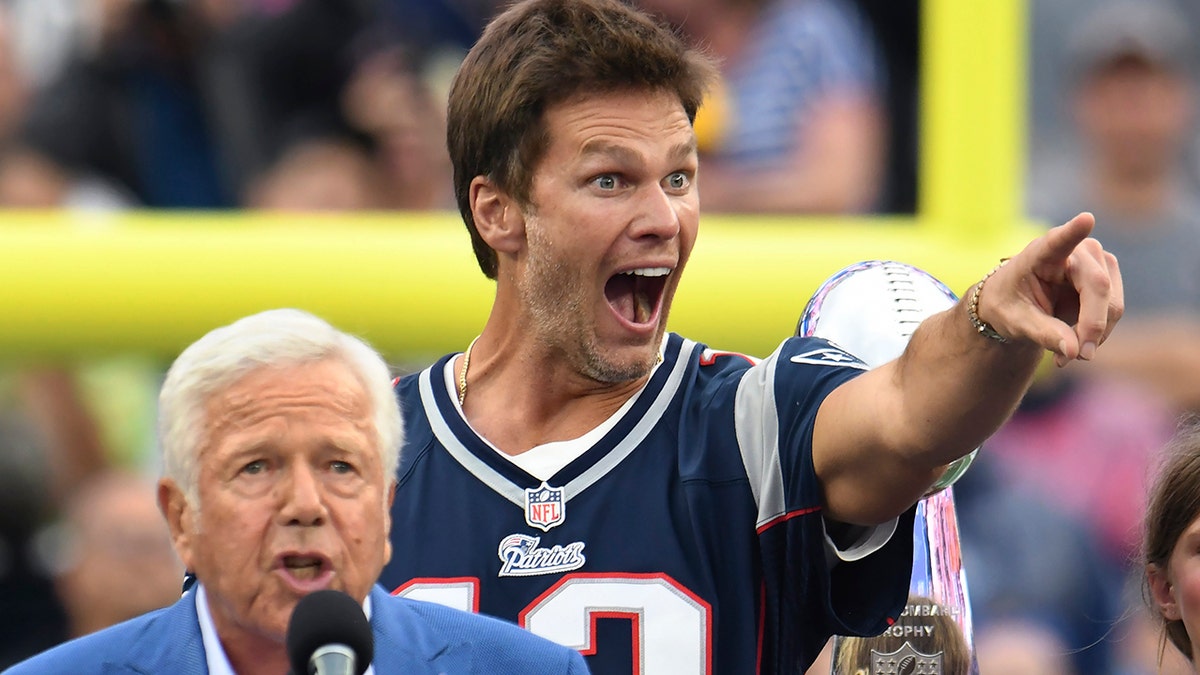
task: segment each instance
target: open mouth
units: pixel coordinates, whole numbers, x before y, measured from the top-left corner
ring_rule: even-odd
[[[329,570],[331,566],[328,560],[320,556],[310,555],[295,554],[283,556],[281,562],[282,569],[290,576],[299,581],[313,581]]]
[[[656,319],[663,294],[671,269],[663,266],[653,268],[640,268],[616,274],[608,280],[604,288],[605,297],[616,314],[634,325],[644,325]]]

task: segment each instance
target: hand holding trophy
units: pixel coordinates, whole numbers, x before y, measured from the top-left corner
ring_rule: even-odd
[[[834,637],[834,675],[965,675],[978,673],[973,645],[970,609],[951,486],[968,468],[977,450],[952,463],[918,505],[914,528],[914,556],[909,602],[899,621],[878,638]],[[904,263],[876,260],[855,264],[836,273],[819,288],[806,307],[797,327],[797,335],[824,337],[862,359],[868,365],[874,368],[899,356],[919,324],[930,315],[949,308],[958,300],[951,290],[926,272]]]

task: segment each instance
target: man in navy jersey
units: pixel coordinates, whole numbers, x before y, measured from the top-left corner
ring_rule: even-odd
[[[925,320],[899,360],[873,369],[825,340],[792,338],[764,361],[719,352],[665,331],[669,306],[698,233],[699,171],[692,120],[713,74],[712,63],[659,24],[616,0],[525,0],[500,13],[467,56],[451,88],[447,124],[457,199],[483,272],[497,282],[493,311],[476,341],[397,384],[407,431],[393,513],[396,555],[381,578],[396,593],[506,618],[586,654],[594,673],[801,673],[831,634],[879,634],[904,609],[911,566],[911,508],[950,462],[976,447],[1005,420],[1025,390],[1044,349],[1055,351],[1060,364],[1091,357],[1123,312],[1117,261],[1088,236],[1094,221],[1085,213],[1029,244],[952,309]]]

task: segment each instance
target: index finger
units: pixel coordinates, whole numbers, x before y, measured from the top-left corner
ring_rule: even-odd
[[[1095,223],[1094,215],[1089,212],[1082,212],[1064,224],[1050,229],[1044,236],[1044,247],[1039,253],[1039,263],[1061,263],[1067,260],[1080,243],[1090,235]]]

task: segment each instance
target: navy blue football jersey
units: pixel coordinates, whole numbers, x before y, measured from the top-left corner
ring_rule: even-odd
[[[828,563],[820,488],[811,463],[811,438],[817,407],[831,390],[867,368],[863,363],[831,343],[815,338],[791,338],[763,361],[723,353],[669,333],[660,365],[609,431],[547,481],[537,479],[510,462],[474,432],[462,416],[447,365],[454,354],[396,384],[407,427],[392,515],[393,556],[380,581],[396,593],[507,619],[585,654],[593,672],[617,674],[802,673],[831,634],[872,635],[884,631],[904,607],[911,571],[912,537],[894,535],[881,549],[855,562]],[[912,532],[912,510],[899,520],[897,533]]]

